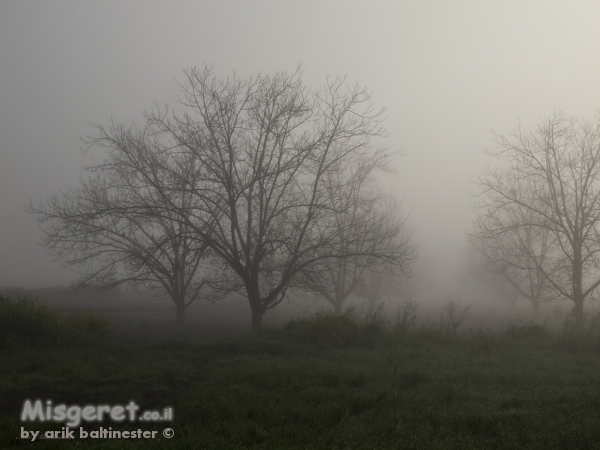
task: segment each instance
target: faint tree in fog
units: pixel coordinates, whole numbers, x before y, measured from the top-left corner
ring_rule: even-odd
[[[358,296],[366,298],[371,308],[383,299],[392,295],[397,298],[404,296],[403,290],[405,290],[406,277],[409,273],[400,271],[400,273],[392,266],[388,264],[374,264],[364,271],[361,277],[355,292]]]
[[[334,258],[324,258],[306,267],[301,272],[299,281],[303,289],[309,290],[326,299],[334,307],[336,315],[341,313],[343,304],[350,295],[362,287],[365,294],[371,298],[373,293],[387,293],[383,285],[365,287],[385,266],[387,274],[392,275],[391,267],[397,272],[408,275],[416,256],[415,252],[405,228],[405,220],[401,214],[400,208],[391,197],[380,189],[375,177],[379,172],[390,169],[389,154],[377,150],[373,155],[360,160],[346,171],[334,171],[326,174],[326,186],[331,206],[331,214],[318,225],[318,229],[329,229],[324,233],[333,233],[335,237],[332,241],[332,245],[317,249],[317,253],[338,255]]]
[[[533,212],[529,209],[518,204],[498,210],[483,208],[468,236],[475,251],[474,258],[470,261],[473,272],[477,275],[483,276],[486,281],[491,284],[514,305],[519,296],[531,302],[534,316],[538,316],[541,303],[550,301],[557,297],[556,292],[543,273],[552,274],[553,240],[548,227],[540,227],[532,225]],[[525,190],[517,196],[524,202],[529,195],[531,201],[541,191],[534,186],[522,185]]]
[[[481,251],[474,245],[469,245],[467,249],[466,261],[469,274],[474,277],[478,281],[482,282],[488,287],[493,287],[495,292],[503,299],[508,301],[509,305],[513,308],[517,308],[517,301],[520,297],[519,293],[511,283],[507,281],[504,275],[502,267],[499,269],[496,268],[496,260]]]
[[[478,206],[491,218],[486,232],[491,235],[506,235],[515,229],[524,234],[528,228],[540,234],[547,229],[554,250],[547,254],[543,264],[531,253],[530,266],[539,270],[553,289],[559,294],[573,301],[576,324],[582,325],[584,300],[593,293],[600,284],[600,231],[598,227],[600,218],[600,116],[588,120],[578,120],[557,112],[531,131],[524,131],[520,127],[507,136],[497,136],[496,141],[501,149],[490,153],[506,161],[507,167],[488,169],[486,175],[479,180],[482,192]],[[512,220],[516,209],[527,211],[519,223]],[[536,186],[533,195],[525,195],[528,186]]]
[[[93,289],[105,291],[125,283],[142,286],[167,294],[177,307],[177,323],[182,325],[186,308],[210,286],[209,299],[214,300],[227,291],[216,281],[223,276],[215,273],[216,266],[208,245],[191,232],[190,225],[179,218],[184,216],[192,220],[192,212],[196,207],[193,196],[186,189],[160,189],[176,173],[192,182],[195,176],[194,167],[189,161],[168,161],[158,142],[145,141],[135,128],[113,127],[120,141],[113,141],[112,149],[105,161],[88,167],[89,177],[81,179],[79,186],[51,196],[38,206],[29,205],[28,211],[34,214],[43,231],[42,245],[60,260],[75,268],[80,274],[74,289]],[[162,180],[161,184],[149,182],[148,173]],[[139,152],[123,152],[122,148],[136,147]]]

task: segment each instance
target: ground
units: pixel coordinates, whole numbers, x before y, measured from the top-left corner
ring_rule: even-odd
[[[506,448],[573,449],[600,448],[600,352],[597,346],[571,342],[543,333],[495,333],[479,331],[453,336],[437,331],[394,332],[375,327],[354,328],[335,334],[317,335],[314,328],[271,330],[218,341],[161,340],[129,341],[114,336],[98,343],[65,348],[12,345],[0,351],[0,448],[69,448],[278,449],[376,449],[395,448],[467,449]],[[20,422],[19,416],[25,398],[75,404],[126,404],[132,399],[145,410],[173,406],[173,422],[124,424],[110,423],[84,425],[89,432],[102,426],[118,430],[158,430],[157,439],[80,439],[31,442],[19,438],[21,427],[27,430],[60,430],[64,423]],[[176,432],[169,440],[161,434],[167,426]]]

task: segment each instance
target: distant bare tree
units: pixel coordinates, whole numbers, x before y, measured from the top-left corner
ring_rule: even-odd
[[[478,206],[490,217],[486,232],[490,235],[507,235],[514,230],[519,230],[521,237],[529,228],[542,236],[542,230],[547,230],[554,249],[542,260],[531,251],[528,267],[537,269],[557,293],[573,301],[576,324],[582,325],[584,300],[593,293],[600,284],[600,231],[598,226],[600,218],[600,116],[589,120],[581,120],[566,117],[563,113],[556,113],[532,131],[525,131],[519,128],[508,136],[496,136],[500,149],[490,153],[505,160],[509,166],[503,168],[489,169],[484,177],[479,180],[482,192]],[[527,212],[520,221],[512,221],[517,208]],[[534,186],[533,195],[525,195],[528,186]]]
[[[387,264],[373,265],[363,272],[359,283],[356,290],[356,294],[367,299],[371,308],[385,298],[392,296],[396,298],[404,296],[402,290],[405,290],[408,273],[399,273],[394,267]]]
[[[177,323],[182,325],[186,308],[209,288],[209,300],[216,300],[228,290],[217,282],[223,275],[215,273],[217,266],[208,245],[197,237],[180,217],[185,216],[191,220],[196,206],[192,195],[184,189],[166,191],[160,189],[161,184],[150,184],[144,175],[153,172],[163,183],[176,172],[191,183],[195,175],[189,160],[183,165],[181,160],[176,168],[167,160],[159,147],[146,146],[134,155],[120,151],[123,147],[140,140],[131,130],[127,133],[121,128],[122,141],[117,144],[103,163],[97,163],[87,168],[90,177],[81,179],[79,186],[52,196],[37,206],[30,205],[28,211],[36,217],[44,233],[41,244],[59,259],[77,270],[80,274],[74,289],[93,289],[105,291],[124,283],[144,286],[169,295],[177,309]],[[169,198],[169,208],[164,208],[166,194]]]
[[[534,318],[539,316],[540,304],[554,299],[558,296],[544,274],[551,274],[552,253],[554,252],[552,237],[547,227],[537,227],[532,225],[532,211],[519,205],[508,206],[502,211],[482,210],[472,230],[468,235],[476,256],[471,261],[471,266],[474,273],[481,276],[514,304],[519,296],[531,302]],[[540,191],[533,186],[526,186],[526,192],[519,193],[519,198],[524,199],[529,195],[532,199]],[[499,226],[503,232],[498,233]]]
[[[504,267],[500,264],[491,256],[489,256],[470,242],[467,248],[466,259],[466,264],[469,276],[473,277],[479,282],[481,282],[488,287],[492,287],[495,293],[499,295],[502,299],[507,301],[512,308],[517,308],[517,301],[520,297],[519,293],[506,279],[504,275]],[[500,267],[496,267],[497,263]]]
[[[405,228],[405,220],[401,215],[399,206],[385,193],[378,186],[376,176],[380,171],[390,170],[389,155],[381,150],[348,168],[349,173],[339,172],[328,173],[326,178],[332,213],[325,223],[336,236],[334,251],[338,258],[325,258],[305,268],[301,273],[302,287],[323,297],[334,307],[336,314],[341,313],[343,305],[349,295],[362,288],[367,295],[386,292],[383,285],[367,288],[367,283],[375,278],[375,272],[381,271],[381,267],[387,267],[387,273],[391,274],[391,268],[408,275],[416,256],[415,252]],[[325,247],[322,252],[332,252],[332,247]]]

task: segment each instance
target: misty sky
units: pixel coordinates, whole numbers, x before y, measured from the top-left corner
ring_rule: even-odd
[[[376,1],[254,1],[139,1],[53,2],[5,1],[0,4],[0,286],[42,286],[63,284],[74,277],[34,242],[42,236],[34,219],[22,210],[25,205],[78,181],[80,170],[92,157],[80,154],[80,138],[94,132],[89,123],[107,123],[110,118],[133,120],[155,100],[173,105],[182,68],[211,64],[218,75],[227,75],[234,69],[242,76],[294,69],[301,61],[306,85],[318,87],[327,75],[347,75],[372,89],[377,106],[387,106],[388,148],[403,149],[405,156],[398,159],[393,185],[397,196],[404,199],[421,257],[415,272],[421,283],[443,290],[461,263],[464,249],[464,234],[474,216],[470,194],[476,190],[472,182],[487,164],[495,161],[482,153],[493,145],[491,132],[508,133],[521,121],[527,128],[557,108],[576,116],[590,117],[600,106],[600,2],[516,1]]]

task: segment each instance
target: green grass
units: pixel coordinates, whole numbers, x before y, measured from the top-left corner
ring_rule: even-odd
[[[170,425],[175,431],[174,439],[40,441],[35,448],[300,449],[381,449],[388,448],[491,449],[500,448],[567,449],[600,448],[600,347],[563,341],[529,325],[522,329],[512,327],[506,335],[480,331],[464,336],[444,333],[439,329],[394,332],[376,321],[366,324],[347,316],[337,317],[322,315],[310,320],[295,321],[280,330],[270,329],[235,340],[209,343],[170,342],[137,343],[100,342],[78,347],[7,347],[0,354],[0,449],[36,445],[17,439],[21,425],[32,430],[60,429],[62,424],[20,423],[18,414],[25,398],[51,399],[69,404],[123,404],[133,399],[144,409],[158,409],[173,405],[175,417],[173,424],[101,425],[121,429],[161,430]]]

